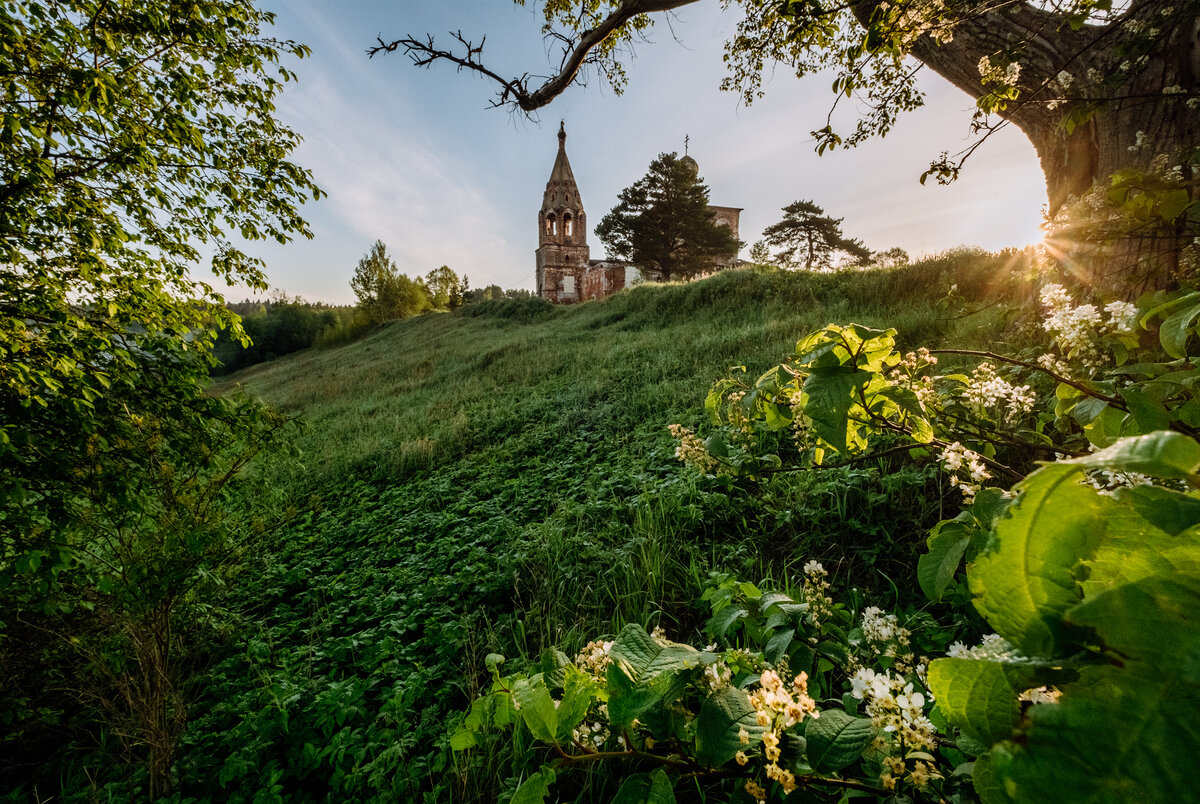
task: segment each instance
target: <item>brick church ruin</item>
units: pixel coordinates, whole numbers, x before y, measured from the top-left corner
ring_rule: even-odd
[[[566,304],[605,298],[640,281],[658,279],[654,271],[643,271],[631,262],[611,260],[592,260],[587,242],[586,216],[578,189],[565,149],[566,134],[564,126],[560,125],[558,151],[544,194],[542,206],[538,214],[538,248],[536,252],[537,295],[555,304]],[[710,210],[717,222],[730,227],[734,236],[738,237],[741,208],[710,206]],[[695,165],[695,161],[686,155],[684,159]]]

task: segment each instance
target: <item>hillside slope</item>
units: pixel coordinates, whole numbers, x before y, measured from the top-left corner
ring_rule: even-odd
[[[265,537],[229,589],[232,626],[198,685],[178,768],[183,799],[235,801],[491,801],[504,796],[505,767],[528,747],[497,744],[457,756],[447,748],[457,717],[487,678],[483,657],[495,651],[520,664],[554,644],[570,651],[633,620],[690,637],[704,619],[697,600],[714,570],[786,585],[794,567],[813,557],[869,591],[911,574],[923,530],[941,516],[939,480],[929,468],[898,469],[888,477],[869,467],[816,477],[782,477],[751,489],[701,477],[677,463],[667,424],[700,425],[707,387],[737,365],[753,373],[783,360],[799,337],[832,321],[898,328],[904,344],[989,345],[1019,289],[1011,259],[966,252],[899,269],[835,275],[729,272],[689,285],[639,287],[602,302],[557,309],[534,300],[485,303],[456,313],[396,321],[344,348],[301,353],[236,374],[214,390],[227,393],[240,386],[308,423],[296,439],[299,456],[273,455],[254,469],[295,512]],[[570,795],[608,801],[603,778]]]

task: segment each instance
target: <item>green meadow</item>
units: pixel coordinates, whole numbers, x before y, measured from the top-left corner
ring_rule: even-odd
[[[702,476],[677,462],[667,424],[700,425],[707,388],[735,366],[753,374],[781,360],[802,335],[834,321],[895,328],[908,346],[946,342],[982,348],[1021,330],[1022,262],[1015,257],[959,252],[898,269],[825,275],[735,271],[690,284],[639,287],[602,302],[557,309],[535,299],[483,303],[453,313],[393,321],[350,346],[299,354],[246,370],[213,387],[216,394],[243,390],[304,421],[295,441],[298,455],[267,457],[252,470],[274,490],[276,519],[230,588],[233,625],[198,687],[178,765],[182,797],[234,801],[490,801],[511,793],[501,785],[534,747],[502,741],[454,755],[447,739],[488,677],[483,658],[499,652],[513,665],[534,660],[553,644],[569,651],[631,623],[662,627],[676,639],[697,639],[706,614],[699,597],[721,572],[789,589],[805,560],[820,558],[840,582],[897,608],[921,606],[912,577],[927,528],[943,516],[951,493],[932,469],[877,463],[814,475],[787,473],[752,485]],[[603,801],[605,779],[597,775],[592,793]]]

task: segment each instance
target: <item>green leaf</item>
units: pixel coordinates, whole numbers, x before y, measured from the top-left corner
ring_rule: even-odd
[[[556,735],[559,743],[569,743],[573,731],[584,719],[589,709],[600,693],[600,686],[593,677],[572,666],[567,666],[564,671],[563,696],[557,711],[557,730]]]
[[[1087,456],[1060,462],[1090,468],[1101,468],[1116,471],[1133,472],[1163,479],[1186,479],[1194,475],[1200,467],[1200,444],[1190,437],[1174,431],[1161,431],[1124,439],[1105,449]]]
[[[648,774],[641,773],[628,777],[612,800],[612,804],[675,804],[676,800],[670,778],[660,767]]]
[[[1062,614],[1082,598],[1076,575],[1082,562],[1092,557],[1102,536],[1105,516],[1113,510],[1114,501],[1081,484],[1082,474],[1076,466],[1061,462],[1040,468],[1016,487],[1020,495],[1008,508],[1008,516],[999,520],[986,549],[976,558],[968,577],[976,608],[996,632],[1030,656],[1066,655],[1076,637],[1062,619]]]
[[[793,639],[794,631],[790,628],[784,628],[773,634],[768,641],[763,651],[763,658],[768,662],[776,664],[787,651]]]
[[[1187,356],[1186,344],[1192,329],[1192,324],[1200,313],[1200,303],[1177,310],[1169,315],[1159,328],[1159,339],[1164,351],[1173,358],[1179,359]]]
[[[1148,432],[1158,430],[1164,430],[1170,425],[1171,417],[1162,403],[1140,390],[1135,385],[1119,391],[1139,429],[1143,432]]]
[[[555,742],[558,720],[556,707],[541,675],[538,674],[528,679],[521,679],[514,684],[513,695],[519,708],[519,712],[526,725],[535,738],[547,743]]]
[[[639,624],[629,624],[620,632],[609,653],[613,661],[606,674],[611,695],[608,703],[611,722],[619,728],[625,728],[636,718],[652,706],[681,692],[687,681],[686,673],[702,666],[713,663],[717,657],[712,653],[698,651],[690,646],[672,643],[664,645],[651,637]]]
[[[546,798],[549,794],[549,784],[553,783],[555,776],[554,771],[548,767],[544,767],[538,772],[533,774],[523,783],[510,800],[510,804],[544,804]]]
[[[706,630],[712,637],[723,637],[736,620],[749,616],[747,610],[739,604],[730,604],[718,612],[711,618],[706,626]]]
[[[1094,629],[1114,664],[1093,669],[1081,682],[1065,690],[1058,705],[1033,707],[1025,747],[1001,773],[1016,800],[1091,802],[1130,801],[1174,802],[1194,800],[1197,787],[1196,757],[1200,754],[1200,731],[1195,714],[1200,710],[1200,593],[1200,577],[1189,572],[1149,577],[1111,590],[1079,605],[1068,614],[1074,623]]]
[[[853,402],[852,393],[870,379],[870,374],[850,366],[836,366],[828,369],[814,369],[803,387],[808,402],[804,406],[805,415],[812,419],[812,430],[832,448],[843,455],[847,450],[847,414]]]
[[[927,542],[928,552],[919,557],[917,574],[920,587],[927,598],[934,602],[940,602],[943,593],[952,580],[971,541],[975,529],[960,522],[950,520],[939,524],[932,532]]]
[[[807,742],[807,756],[809,764],[816,770],[822,772],[834,772],[846,767],[857,760],[873,739],[875,731],[869,718],[854,717],[839,709],[823,710],[818,717],[809,718],[806,722],[804,735]]]
[[[451,735],[450,746],[453,751],[462,751],[477,745],[477,741],[474,732],[464,729],[460,727]]]
[[[1200,523],[1200,500],[1195,496],[1156,486],[1141,485],[1136,487],[1118,489],[1116,493],[1119,501],[1130,506],[1133,511],[1148,524],[1172,536],[1179,535]]]
[[[1005,792],[1002,782],[996,778],[996,772],[995,765],[997,754],[993,751],[981,755],[974,761],[971,772],[972,784],[982,804],[1009,804],[1010,800]]]
[[[1020,719],[1017,694],[1033,686],[1035,669],[1027,665],[1016,665],[976,659],[945,658],[932,661],[928,668],[929,689],[937,700],[939,709],[950,723],[986,745],[1010,738]]]
[[[759,741],[766,729],[756,723],[756,712],[744,690],[733,687],[726,687],[717,691],[703,702],[695,721],[696,745],[696,760],[706,767],[718,768],[730,760],[744,747],[738,739],[739,730],[746,729],[751,745]]]
[[[758,600],[759,610],[765,613],[773,606],[781,604],[795,603],[794,599],[790,596],[782,592],[774,591],[763,594]]]

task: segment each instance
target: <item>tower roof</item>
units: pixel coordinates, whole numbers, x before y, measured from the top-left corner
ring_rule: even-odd
[[[555,161],[545,190],[542,210],[547,211],[564,207],[581,208],[577,185],[565,149],[566,136],[564,123],[560,123],[560,129],[558,133],[559,146]]]

